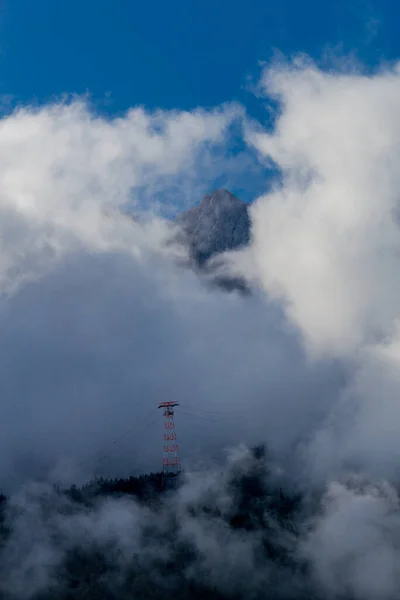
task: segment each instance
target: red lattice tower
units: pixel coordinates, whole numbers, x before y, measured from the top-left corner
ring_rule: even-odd
[[[174,420],[174,408],[180,404],[176,402],[160,402],[157,408],[164,408],[163,415],[165,419],[164,426],[164,442],[163,465],[163,474],[168,476],[177,475],[181,472],[181,467]]]

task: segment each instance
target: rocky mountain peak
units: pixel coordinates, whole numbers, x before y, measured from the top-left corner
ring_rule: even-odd
[[[190,248],[193,259],[201,266],[205,264],[209,258],[219,253],[240,248],[247,245],[250,240],[250,218],[247,204],[242,201],[226,189],[219,189],[205,195],[199,204],[181,214],[177,217],[176,222],[182,229]]]

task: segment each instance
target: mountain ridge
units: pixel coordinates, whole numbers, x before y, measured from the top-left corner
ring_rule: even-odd
[[[199,267],[204,267],[211,257],[224,252],[246,247],[250,241],[251,224],[248,205],[226,189],[222,188],[205,195],[198,204],[180,214],[176,217],[175,222],[181,229],[183,236],[183,240],[189,247],[191,257]]]

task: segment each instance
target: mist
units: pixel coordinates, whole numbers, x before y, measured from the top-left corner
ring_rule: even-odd
[[[62,564],[69,547],[85,544],[75,532],[82,527],[107,545],[110,527],[115,533],[112,543],[126,556],[138,555],[149,564],[164,551],[159,541],[147,546],[139,533],[155,516],[135,502],[109,500],[71,516],[63,504],[44,520],[39,499],[48,493],[53,503],[51,484],[82,484],[94,477],[121,477],[160,469],[162,444],[160,400],[177,400],[176,426],[187,479],[180,491],[157,516],[157,540],[164,537],[166,514],[174,514],[181,538],[194,540],[199,573],[222,593],[255,596],[272,581],[286,596],[310,593],[372,599],[395,597],[398,588],[399,376],[399,169],[400,129],[397,120],[400,86],[398,65],[365,75],[360,69],[326,72],[304,59],[267,67],[260,82],[260,92],[280,105],[271,131],[248,118],[242,106],[228,105],[209,111],[154,113],[135,108],[119,119],[107,120],[82,101],[17,110],[0,121],[0,337],[0,392],[3,406],[0,463],[1,488],[17,506],[32,507],[13,521],[13,558],[8,591],[26,597],[27,580],[16,590],[20,569],[35,573],[35,594],[50,585],[53,569]],[[167,217],[196,202],[214,183],[217,172],[226,173],[226,183],[260,171],[281,173],[251,205],[252,241],[250,247],[226,257],[225,267],[244,277],[253,292],[248,297],[211,287],[201,276],[185,266],[185,248],[174,242],[175,227]],[[294,536],[280,521],[273,530],[291,554],[308,565],[306,583],[291,570],[291,588],[285,588],[286,571],[269,563],[261,567],[253,552],[260,539],[260,530],[247,535],[225,527],[223,507],[237,500],[228,482],[234,464],[251,466],[246,447],[265,442],[280,482],[269,486],[304,495],[301,511],[293,517]],[[218,504],[219,518],[188,517],[189,505],[204,505],[203,489],[212,505]],[[233,157],[229,150],[239,129],[246,149]],[[40,542],[26,554],[26,539],[34,530]],[[251,592],[240,586],[246,577],[255,582]],[[49,529],[63,540],[58,546],[48,536]],[[226,564],[242,569],[231,579]],[[221,460],[227,447],[236,450]]]

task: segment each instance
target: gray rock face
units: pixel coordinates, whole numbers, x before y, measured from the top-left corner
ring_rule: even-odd
[[[176,222],[182,229],[184,237],[190,248],[192,257],[199,267],[204,267],[208,259],[220,253],[246,246],[250,240],[250,221],[248,205],[225,189],[221,189],[203,197],[199,204],[176,217]]]

